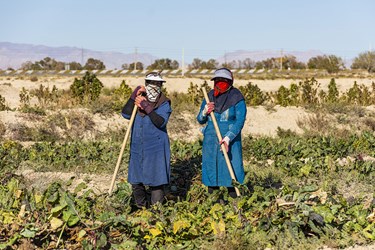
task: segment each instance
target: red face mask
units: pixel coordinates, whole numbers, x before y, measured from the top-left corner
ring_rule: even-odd
[[[215,97],[225,92],[229,89],[231,85],[227,82],[221,81],[219,82],[215,82],[214,85],[214,95]]]

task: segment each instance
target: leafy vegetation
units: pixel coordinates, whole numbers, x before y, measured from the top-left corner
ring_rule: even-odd
[[[0,95],[0,111],[8,110],[9,108],[6,104],[5,99],[4,97]]]
[[[73,83],[70,87],[70,89],[74,97],[78,98],[81,102],[82,103],[88,103],[95,100],[99,97],[101,90],[103,86],[102,82],[96,77],[96,75],[91,73],[87,71],[82,79],[77,79],[76,77]]]
[[[375,52],[373,51],[369,51],[361,53],[354,59],[354,60],[351,66],[352,69],[364,69],[368,71],[369,73],[374,72],[375,72]]]
[[[3,174],[0,183],[0,217],[1,233],[0,248],[5,249],[25,246],[43,248],[77,248],[81,246],[85,249],[159,248],[212,249],[212,245],[228,248],[237,247],[252,249],[271,247],[280,248],[315,248],[323,244],[338,247],[343,247],[355,243],[362,244],[375,240],[375,214],[374,189],[371,185],[374,175],[375,166],[373,161],[365,160],[365,155],[373,156],[375,137],[371,134],[366,133],[359,136],[354,135],[342,140],[329,137],[301,137],[290,135],[283,138],[245,138],[244,144],[247,175],[244,185],[239,186],[242,196],[236,199],[228,197],[225,188],[209,196],[200,182],[200,142],[187,143],[179,141],[172,142],[172,182],[168,192],[166,204],[154,206],[149,210],[132,210],[131,187],[126,182],[120,181],[113,196],[109,197],[105,194],[96,194],[82,183],[73,190],[68,191],[63,183],[53,183],[43,191],[28,188],[20,177],[10,174]],[[10,166],[16,167],[23,162],[56,170],[62,167],[66,170],[74,166],[80,166],[82,170],[99,172],[108,170],[108,165],[114,165],[114,150],[121,142],[84,142],[78,141],[64,144],[39,143],[27,148],[12,142],[6,142],[1,145],[2,170]],[[350,196],[342,189],[347,185],[346,180],[339,181],[338,176],[353,176],[358,185],[367,185],[367,191],[352,190]],[[228,200],[227,204],[215,203],[220,193]],[[342,164],[338,160],[354,157],[352,161]],[[102,169],[92,169],[102,164]]]

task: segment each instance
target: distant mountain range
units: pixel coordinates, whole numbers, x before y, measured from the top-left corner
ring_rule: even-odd
[[[42,45],[20,44],[5,42],[0,42],[0,69],[6,69],[10,67],[16,69],[20,68],[23,63],[27,61],[35,62],[44,59],[46,56],[62,62],[71,62],[75,61],[84,65],[89,58],[93,58],[101,60],[105,64],[107,69],[121,69],[121,65],[125,63],[129,64],[134,62],[136,60],[146,65],[152,64],[156,58],[155,56],[145,53],[136,53],[126,54],[118,52],[104,52],[96,51],[74,47],[51,47]]]
[[[0,42],[0,69],[12,68],[16,69],[20,68],[22,64],[28,61],[34,62],[49,57],[61,62],[71,62],[75,61],[84,65],[89,57],[101,60],[105,64],[107,69],[121,69],[121,65],[125,63],[129,64],[134,62],[136,60],[143,63],[146,66],[153,63],[157,57],[147,53],[134,53],[126,54],[118,52],[103,52],[74,47],[52,47],[41,45],[23,44],[19,44],[7,42]],[[230,52],[218,58],[213,58],[220,63],[241,60],[248,58],[254,61],[260,61],[269,58],[274,57],[276,58],[282,55],[294,55],[298,61],[307,62],[309,58],[325,54],[317,50],[301,51],[285,52],[268,50],[266,51],[255,51],[237,50],[239,51]],[[186,65],[191,62],[185,62]],[[175,60],[173,57],[169,59]]]

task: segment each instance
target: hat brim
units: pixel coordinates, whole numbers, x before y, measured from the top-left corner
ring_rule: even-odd
[[[216,76],[212,78],[211,77],[211,81],[212,81],[217,78],[222,78],[226,79],[230,81],[232,81],[232,79],[226,77],[220,76]]]

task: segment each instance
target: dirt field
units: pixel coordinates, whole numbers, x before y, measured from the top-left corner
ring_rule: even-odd
[[[242,134],[248,134],[274,136],[278,127],[285,129],[289,129],[298,133],[302,130],[297,126],[297,121],[310,115],[304,109],[297,107],[288,107],[286,108],[277,106],[270,111],[263,107],[249,107],[247,118]],[[0,80],[0,95],[4,97],[7,105],[13,109],[19,107],[20,101],[19,94],[22,87],[28,90],[38,88],[40,84],[47,86],[51,89],[54,85],[59,89],[68,89],[74,80],[74,77],[40,77],[35,83],[26,78],[20,79],[12,77],[8,78],[2,77]],[[190,78],[166,78],[165,88],[170,92],[186,92],[191,83],[196,84],[199,86],[204,82],[204,79]],[[120,85],[122,80],[125,80],[128,85],[133,88],[144,83],[144,79],[136,77],[123,78],[117,77],[99,77],[106,88],[116,88]],[[281,85],[288,86],[292,83],[297,83],[301,80],[251,80],[252,84],[256,84],[264,91],[276,91]],[[335,79],[340,92],[344,92],[352,86],[354,82],[368,86],[375,80],[371,78],[363,79],[346,78],[344,79]],[[110,119],[103,120],[99,117],[95,117],[96,126],[98,130],[102,131],[109,127],[124,125],[124,120],[119,116],[115,116]],[[7,124],[16,123],[22,120],[17,112],[10,112],[4,111],[0,113],[0,120]],[[190,126],[191,128],[187,133],[193,140],[199,135],[199,125],[193,121]],[[326,89],[330,81],[330,77],[326,79],[317,79],[322,89]],[[245,85],[250,81],[246,80],[237,80],[234,85],[238,87]],[[172,139],[181,135],[171,135]],[[189,117],[190,120],[194,121],[196,117]],[[209,78],[205,80],[210,84]]]

